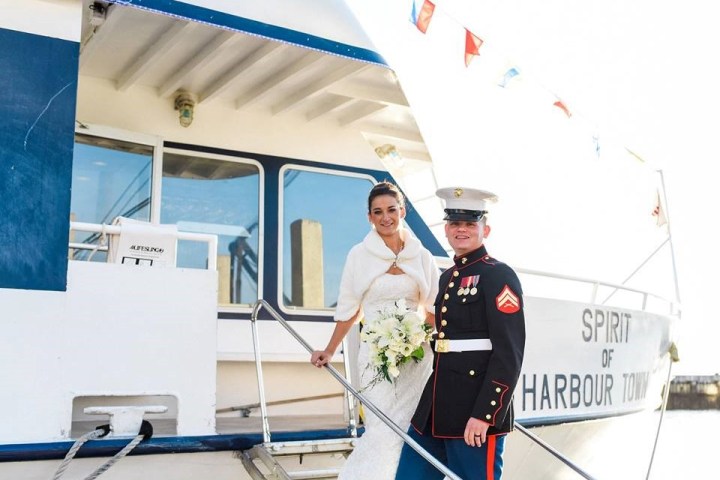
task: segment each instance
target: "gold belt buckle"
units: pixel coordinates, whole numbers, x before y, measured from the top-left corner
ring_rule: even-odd
[[[441,353],[445,353],[449,352],[449,340],[447,339],[437,339],[435,342],[435,351]]]

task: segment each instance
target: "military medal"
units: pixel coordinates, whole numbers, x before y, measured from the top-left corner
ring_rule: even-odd
[[[458,296],[463,295],[467,295],[469,292],[469,288],[470,278],[468,277],[463,277],[460,282],[460,286],[457,293]]]
[[[477,285],[478,284],[480,276],[478,275],[476,275],[472,277],[472,288],[470,289],[470,293],[471,295],[475,295],[477,292],[476,284]]]

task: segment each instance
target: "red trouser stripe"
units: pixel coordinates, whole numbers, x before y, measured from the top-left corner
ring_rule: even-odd
[[[488,435],[487,438],[486,445],[487,451],[486,464],[487,480],[495,480],[494,472],[494,468],[496,447],[496,437]]]

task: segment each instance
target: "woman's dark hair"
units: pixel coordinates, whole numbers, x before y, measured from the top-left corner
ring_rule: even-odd
[[[373,200],[377,197],[383,195],[389,195],[395,198],[401,208],[405,206],[405,200],[404,196],[396,185],[387,181],[381,181],[373,186],[368,197],[368,213],[370,213]]]

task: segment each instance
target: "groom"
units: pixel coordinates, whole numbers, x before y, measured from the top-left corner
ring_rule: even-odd
[[[443,273],[439,282],[440,289],[435,302],[437,335],[435,346],[434,370],[425,387],[408,431],[409,436],[464,480],[497,480],[501,478],[505,435],[514,428],[512,397],[521,370],[525,340],[525,327],[521,286],[516,274],[509,266],[489,256],[483,244],[490,231],[487,221],[487,205],[498,199],[493,193],[469,188],[445,188],[437,191],[437,195],[445,201],[445,233],[455,253],[454,266]],[[426,479],[441,479],[445,476],[424,459],[406,443],[403,448],[395,480]]]

